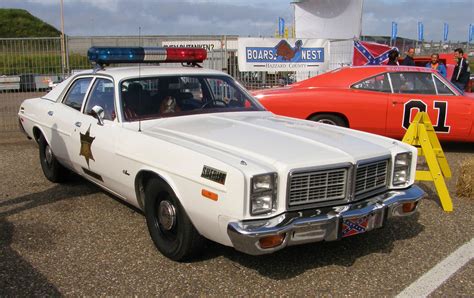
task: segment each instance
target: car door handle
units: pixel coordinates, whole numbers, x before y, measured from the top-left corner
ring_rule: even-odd
[[[48,111],[48,113],[46,113],[50,116],[53,116],[54,112],[52,111]]]
[[[80,122],[76,122],[75,125],[77,127],[81,127],[82,123]]]
[[[399,104],[403,104],[403,102],[401,101],[392,101],[393,106],[394,105]]]

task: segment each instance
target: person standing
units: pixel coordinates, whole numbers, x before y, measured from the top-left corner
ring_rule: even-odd
[[[406,53],[406,56],[402,62],[401,65],[408,66],[416,66],[415,63],[414,59],[415,53],[415,49],[412,47],[410,47]]]
[[[464,54],[463,50],[461,48],[457,48],[454,52],[454,57],[457,62],[451,79],[451,82],[455,85],[462,91],[464,91],[469,81],[470,75],[470,69],[468,61],[464,58],[463,54]]]
[[[445,79],[447,75],[447,71],[445,65],[439,61],[439,54],[437,53],[433,53],[431,56],[431,62],[427,63],[425,67],[437,70]]]
[[[394,49],[389,52],[387,65],[399,65],[398,61],[399,53],[396,49]]]

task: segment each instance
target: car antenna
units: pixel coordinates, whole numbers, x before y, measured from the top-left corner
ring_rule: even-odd
[[[140,115],[142,110],[141,103],[141,93],[139,88],[138,97],[138,108],[139,116],[138,120],[139,120],[138,126],[139,124],[138,131],[139,132],[141,132],[141,119]],[[141,78],[141,61],[138,65],[138,81],[141,86],[140,80]],[[138,30],[139,46],[142,46],[141,39],[141,27],[139,26]]]

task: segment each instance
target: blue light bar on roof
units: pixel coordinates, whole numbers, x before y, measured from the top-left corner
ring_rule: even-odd
[[[88,60],[99,65],[117,63],[136,63],[157,62],[164,63],[162,62],[173,63],[195,63],[204,61],[207,57],[207,51],[201,48],[168,48],[134,47],[91,47],[88,51]]]

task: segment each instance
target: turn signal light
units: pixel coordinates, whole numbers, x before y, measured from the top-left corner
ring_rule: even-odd
[[[205,189],[202,189],[201,193],[202,195],[203,196],[214,201],[217,201],[218,199],[218,194],[215,193]]]
[[[262,249],[274,248],[282,244],[285,238],[285,234],[281,234],[283,235],[277,235],[264,237],[260,239],[259,240],[259,244]]]
[[[410,203],[405,203],[402,205],[402,209],[404,213],[408,213],[414,211],[417,205],[417,202],[412,202]]]

